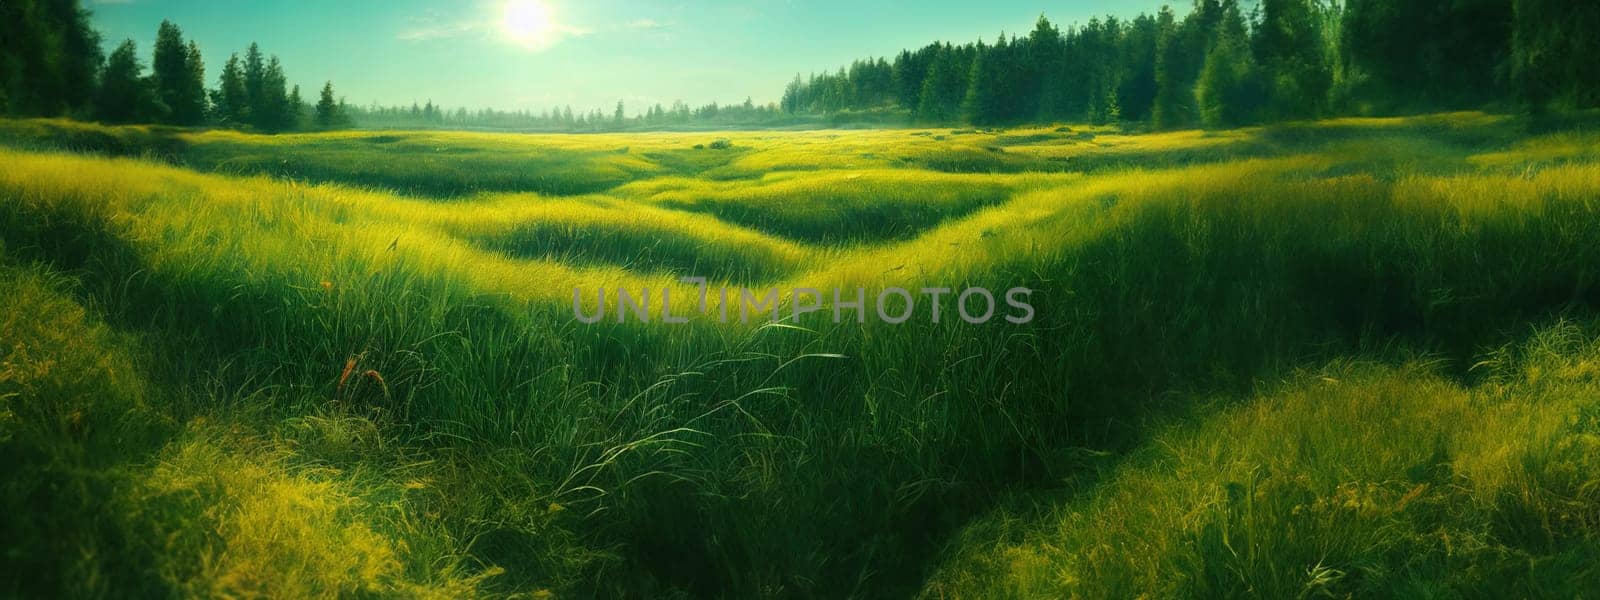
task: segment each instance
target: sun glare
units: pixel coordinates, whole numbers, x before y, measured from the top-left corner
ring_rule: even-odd
[[[509,0],[504,6],[501,25],[504,34],[511,40],[519,44],[532,47],[544,45],[549,42],[554,28],[548,7],[539,0]]]

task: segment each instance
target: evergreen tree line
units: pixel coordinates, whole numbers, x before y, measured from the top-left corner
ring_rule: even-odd
[[[747,97],[743,103],[725,105],[714,102],[693,108],[682,101],[675,101],[669,106],[656,103],[631,116],[621,100],[610,113],[597,109],[575,112],[570,105],[541,111],[525,110],[508,111],[489,108],[470,110],[464,107],[448,108],[436,105],[430,100],[422,104],[413,103],[409,106],[372,106],[347,108],[348,114],[365,127],[396,128],[439,128],[500,129],[559,132],[596,132],[683,127],[742,126],[772,125],[776,120],[786,118],[776,103],[758,105]]]
[[[101,36],[89,26],[89,13],[74,0],[5,0],[0,3],[0,113],[9,116],[61,116],[112,123],[157,123],[188,126],[211,125],[277,133],[309,127],[329,129],[350,125],[343,101],[336,101],[331,83],[325,84],[317,103],[309,106],[302,100],[298,86],[290,86],[277,56],[265,57],[257,44],[251,44],[242,59],[234,53],[224,65],[215,88],[207,89],[205,66],[197,43],[184,40],[180,27],[164,20],[158,29],[148,73],[133,39],[125,40],[106,56],[101,50]]]
[[[1168,7],[1129,19],[1110,16],[1063,30],[1041,16],[1030,34],[959,45],[940,42],[887,59],[859,60],[833,73],[798,76],[786,87],[780,106],[789,115],[897,109],[919,122],[989,125],[1063,121],[1148,123],[1156,128],[1223,127],[1342,114],[1374,114],[1498,106],[1533,111],[1600,107],[1600,2],[1563,0],[1259,0],[1247,9],[1237,0],[1197,0],[1181,19]]]
[[[1169,8],[1127,19],[1110,16],[1062,30],[1041,16],[1031,33],[966,44],[936,43],[886,59],[859,60],[835,72],[794,78],[777,104],[654,105],[630,118],[622,108],[574,113],[570,106],[540,112],[446,109],[431,104],[391,107],[346,105],[326,83],[315,104],[307,105],[286,78],[278,58],[264,56],[257,45],[227,59],[213,89],[208,87],[199,48],[169,21],[161,23],[147,74],[133,40],[122,41],[107,57],[78,0],[0,0],[0,114],[232,127],[267,132],[348,127],[463,127],[583,132],[668,127],[759,126],[909,117],[917,122],[991,125],[1063,121],[1147,123],[1156,128],[1224,127],[1287,119],[1488,107],[1540,110],[1600,107],[1600,2],[1565,0],[1260,0],[1245,7],[1237,0],[1197,0],[1182,18]]]

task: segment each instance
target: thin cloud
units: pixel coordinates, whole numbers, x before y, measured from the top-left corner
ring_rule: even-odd
[[[672,26],[672,23],[648,18],[641,18],[629,22],[624,25],[624,28],[630,30],[663,30]]]
[[[439,23],[418,26],[403,31],[398,34],[398,38],[405,41],[424,41],[478,37],[488,34],[493,31],[493,24],[488,22],[465,22]]]

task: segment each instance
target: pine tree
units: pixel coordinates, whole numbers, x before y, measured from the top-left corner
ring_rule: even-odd
[[[1260,66],[1266,79],[1270,117],[1284,119],[1316,117],[1324,112],[1332,82],[1316,9],[1311,0],[1263,0],[1261,22],[1257,28],[1256,43]]]
[[[1233,127],[1249,123],[1257,119],[1257,110],[1261,94],[1255,80],[1256,75],[1247,46],[1247,30],[1234,0],[1225,0],[1223,18],[1218,27],[1216,36],[1207,55],[1195,92],[1202,123],[1207,128]]]
[[[929,46],[915,53],[903,51],[897,56],[892,66],[891,78],[895,104],[908,110],[917,110],[928,68],[928,57],[932,54],[934,46]]]
[[[997,60],[1003,47],[998,45],[993,49],[987,49],[980,43],[970,70],[968,90],[963,103],[963,112],[967,121],[976,125],[993,125],[1003,121],[1002,110]],[[1004,44],[1003,36],[999,43]]]
[[[1002,32],[993,46],[988,49],[989,63],[983,85],[992,89],[986,94],[993,97],[992,105],[988,110],[988,121],[993,124],[1008,124],[1035,118],[1037,111],[1037,78],[1035,70],[1029,61],[1027,42],[1021,38],[1009,38]],[[973,78],[977,72],[975,67],[969,73],[969,86],[981,85]],[[971,62],[976,65],[982,47],[981,42]]]
[[[781,101],[781,105],[784,112],[790,114],[794,114],[800,111],[800,97],[801,93],[804,88],[804,84],[798,72],[793,81],[787,85],[783,94]]]
[[[1067,50],[1066,42],[1059,30],[1041,15],[1028,39],[1028,50],[1032,60],[1032,72],[1023,75],[1034,83],[1037,107],[1036,114],[1024,115],[1024,118],[1036,118],[1049,122],[1065,119],[1068,113],[1067,88],[1072,84],[1065,78],[1065,66]]]
[[[1175,17],[1169,7],[1163,6],[1156,16],[1157,43],[1155,55],[1155,69],[1156,93],[1151,114],[1152,125],[1158,129],[1170,129],[1183,126],[1188,120],[1184,99],[1193,97],[1184,93],[1183,86],[1181,53],[1183,48],[1183,42],[1178,32]]]
[[[244,85],[246,101],[246,122],[259,127],[263,117],[258,112],[266,105],[264,92],[266,69],[264,58],[257,44],[253,42],[247,50],[244,62]]]
[[[204,122],[207,114],[210,110],[205,84],[205,66],[199,47],[192,39],[187,45],[186,54],[187,78],[184,86],[185,90],[184,96],[192,101],[186,110],[192,111],[189,122],[184,124],[196,125]]]
[[[1144,121],[1151,118],[1157,94],[1157,75],[1158,25],[1157,18],[1146,15],[1139,15],[1126,30],[1119,52],[1123,58],[1120,62],[1124,69],[1117,93],[1117,101],[1122,119],[1133,121]]]
[[[303,102],[298,85],[293,85],[286,100],[284,121],[282,126],[284,130],[295,130],[299,129],[303,116]]]
[[[262,72],[258,100],[252,106],[253,125],[264,132],[275,133],[286,130],[291,127],[287,94],[287,83],[280,63],[277,57],[273,55]]]
[[[1121,27],[1120,21],[1110,16],[1106,20],[1092,19],[1080,34],[1081,57],[1086,63],[1086,77],[1081,85],[1087,93],[1087,117],[1092,123],[1103,124],[1120,119],[1120,108],[1117,103],[1116,93],[1120,72],[1117,50]]]
[[[183,41],[181,29],[169,21],[164,20],[159,27],[152,62],[152,78],[159,103],[159,111],[166,122],[183,125],[197,125],[204,119],[205,108],[203,65],[190,65],[191,51]],[[196,48],[193,54],[195,62],[199,64],[199,54]],[[197,68],[201,70],[199,80],[194,76]]]
[[[1209,41],[1215,34],[1209,4],[1197,2],[1195,10],[1179,23],[1170,10],[1163,8],[1157,15],[1158,35],[1156,65],[1157,94],[1152,113],[1153,124],[1160,130],[1192,126],[1199,120],[1194,91]]]
[[[327,130],[334,129],[342,125],[341,111],[335,101],[334,91],[331,81],[327,81],[322,89],[318,102],[315,108],[315,124],[318,129]]]
[[[219,85],[216,96],[217,100],[215,108],[218,121],[226,125],[238,127],[248,123],[251,102],[246,86],[246,80],[237,54],[232,54],[225,64],[219,79]]]
[[[124,41],[108,58],[102,77],[99,98],[96,108],[100,119],[114,123],[127,123],[147,119],[155,110],[155,99],[146,79],[142,75],[143,67],[138,60],[136,43],[130,39]]]
[[[960,107],[966,93],[971,66],[960,49],[947,44],[943,44],[932,59],[928,74],[925,79],[917,111],[918,118],[924,121],[935,123],[953,122],[959,117]]]

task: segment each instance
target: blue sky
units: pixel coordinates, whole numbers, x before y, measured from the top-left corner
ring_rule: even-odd
[[[577,110],[612,107],[620,98],[632,114],[653,103],[681,99],[694,105],[710,102],[775,101],[795,73],[835,69],[858,57],[889,55],[936,40],[992,40],[1001,32],[1026,33],[1040,13],[1061,25],[1084,22],[1097,15],[1133,16],[1171,2],[1181,15],[1188,2],[1149,0],[922,0],[657,0],[99,0],[88,3],[108,49],[125,38],[135,39],[147,61],[158,23],[169,18],[201,45],[211,86],[230,52],[241,52],[253,40],[283,61],[289,78],[310,98],[326,79],[351,103],[406,104],[431,100],[441,105],[536,110],[570,104]]]

